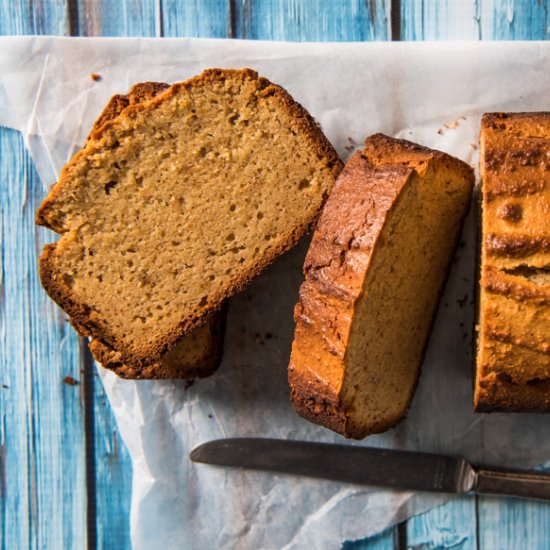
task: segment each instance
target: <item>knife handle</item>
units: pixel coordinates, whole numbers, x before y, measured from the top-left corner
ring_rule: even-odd
[[[504,495],[512,497],[531,498],[545,500],[550,500],[550,474],[508,470],[492,470],[481,468],[477,472],[477,478],[475,492],[479,494],[496,495]]]

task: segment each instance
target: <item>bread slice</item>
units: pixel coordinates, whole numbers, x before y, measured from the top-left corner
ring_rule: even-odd
[[[483,115],[481,127],[480,171],[482,179],[481,258],[477,352],[474,403],[476,411],[550,411],[550,113],[491,113]]]
[[[225,308],[208,316],[206,323],[181,339],[172,349],[153,364],[142,368],[137,368],[126,365],[122,362],[120,354],[108,346],[95,339],[91,340],[89,346],[96,360],[104,367],[114,371],[120,377],[128,379],[181,379],[192,380],[209,376],[217,370],[222,356],[225,321]],[[146,82],[134,85],[126,95],[114,95],[94,124],[90,136],[107,122],[117,117],[129,106],[148,101],[169,87],[168,83]],[[79,333],[85,335],[87,331],[72,319],[72,324]]]
[[[474,181],[473,170],[466,164],[445,154],[404,141],[377,134],[367,139],[364,152],[355,152],[346,164],[322,213],[305,261],[305,281],[300,288],[299,301],[295,309],[296,328],[289,368],[292,404],[300,415],[346,436],[358,439],[390,428],[404,416],[411,402],[437,304],[470,199]]]
[[[38,211],[37,222],[63,234],[56,244],[46,246],[40,260],[41,281],[49,295],[93,337],[120,353],[121,362],[137,368],[157,362],[181,337],[203,322],[206,316],[296,242],[315,219],[342,166],[336,153],[308,113],[284,90],[249,70],[227,70],[213,69],[183,83],[175,84],[150,100],[126,107],[119,116],[97,128],[83,149],[64,168],[58,181]]]

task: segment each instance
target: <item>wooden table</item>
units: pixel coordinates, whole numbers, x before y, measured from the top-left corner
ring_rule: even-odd
[[[3,549],[44,548],[105,548],[122,549],[130,547],[129,512],[131,489],[131,465],[86,347],[40,287],[37,272],[37,253],[52,236],[34,226],[34,212],[45,194],[19,133],[0,127],[0,236],[2,247],[0,278],[0,487],[1,491],[0,534]],[[0,0],[0,35],[40,34],[78,36],[181,36],[313,41],[417,40],[434,39],[548,39],[550,35],[550,4],[544,0],[198,0]],[[531,502],[468,497],[455,500],[367,541],[345,542],[345,549],[437,548],[550,550],[550,505]]]

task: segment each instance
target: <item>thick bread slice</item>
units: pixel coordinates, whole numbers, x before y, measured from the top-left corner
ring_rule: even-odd
[[[49,295],[91,335],[121,354],[121,361],[132,367],[153,364],[182,337],[203,322],[205,317],[299,239],[315,219],[342,166],[334,150],[308,113],[283,90],[250,70],[215,70],[170,87],[152,100],[126,107],[119,117],[102,125],[77,155],[64,168],[60,178],[38,212],[37,222],[63,234],[57,244],[46,246],[40,260],[41,279]]]
[[[481,257],[477,351],[474,403],[476,411],[535,411],[550,412],[550,113],[490,113],[483,116],[481,130],[480,170],[482,179]]]
[[[96,360],[104,367],[114,371],[118,376],[128,379],[182,379],[191,380],[208,377],[216,371],[220,363],[222,355],[226,310],[223,308],[208,317],[206,323],[185,336],[167,353],[160,358],[156,363],[142,368],[131,367],[122,363],[120,353],[95,339],[91,340],[89,346]],[[129,106],[149,100],[168,88],[168,84],[153,82],[135,84],[126,95],[114,95],[94,124],[92,133],[109,121],[120,115],[123,110]],[[86,331],[73,320],[73,325],[81,333]]]
[[[300,298],[295,310],[296,328],[289,368],[292,403],[299,414],[348,437],[359,438],[388,429],[404,416],[411,402],[437,304],[470,199],[474,181],[473,170],[466,164],[443,153],[377,134],[367,139],[364,153],[356,152],[347,163],[323,210],[305,261],[305,281],[300,288]]]

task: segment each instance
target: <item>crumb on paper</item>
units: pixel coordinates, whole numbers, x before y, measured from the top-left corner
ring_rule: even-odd
[[[472,143],[469,145],[475,150],[477,150],[478,146],[476,145],[478,144]]]
[[[466,120],[466,116],[461,116],[461,117],[448,124],[444,123],[442,127],[437,130],[437,133],[441,135],[444,131],[444,127],[446,129],[454,129],[459,126],[460,122],[460,120]]]
[[[90,78],[94,81],[100,81],[102,78],[100,74],[93,72],[90,74]]]
[[[79,383],[74,377],[70,376],[65,376],[63,379],[63,383],[71,386],[75,386]]]
[[[348,135],[347,140],[348,144],[344,147],[346,149],[344,150],[350,151],[354,150],[356,147],[356,145],[353,139],[349,136]]]
[[[458,299],[457,302],[457,303],[461,309],[465,306],[467,302],[469,297],[467,293],[462,299]]]
[[[457,120],[455,120],[449,124],[444,124],[444,127],[448,129],[453,129],[459,126],[459,121]]]

